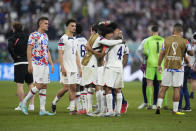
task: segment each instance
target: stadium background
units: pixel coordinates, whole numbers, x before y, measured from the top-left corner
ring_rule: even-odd
[[[128,65],[125,69],[124,77],[126,81],[131,81],[137,79],[142,80],[142,73],[139,69],[139,60],[135,52],[138,46],[142,40],[150,35],[148,31],[148,25],[156,20],[160,26],[160,35],[165,37],[166,36],[171,35],[172,27],[176,22],[182,23],[184,26],[184,37],[190,39],[194,30],[195,32],[196,26],[195,22],[196,18],[196,0],[54,0],[1,0],[0,3],[0,80],[13,80],[13,69],[12,60],[9,54],[7,48],[7,39],[10,35],[11,27],[12,23],[16,20],[21,22],[23,24],[25,33],[29,33],[36,30],[36,23],[37,19],[41,16],[48,16],[50,20],[49,21],[50,24],[48,33],[50,41],[49,45],[53,60],[56,64],[55,65],[55,74],[51,75],[51,80],[55,81],[59,80],[59,73],[57,44],[56,44],[58,40],[65,30],[65,21],[69,18],[74,18],[83,25],[84,30],[83,34],[88,38],[91,25],[98,21],[105,20],[109,20],[116,21],[122,30],[128,46],[130,50]]]

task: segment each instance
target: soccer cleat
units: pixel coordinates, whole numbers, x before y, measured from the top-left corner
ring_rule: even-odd
[[[23,105],[22,101],[19,105],[21,109],[22,112],[26,115],[28,115],[28,113],[26,105]]]
[[[34,111],[34,105],[29,105],[28,110],[30,111]]]
[[[147,106],[147,103],[142,103],[139,107],[138,105],[138,109],[141,109]]]
[[[110,112],[108,112],[103,115],[106,117],[115,116],[114,112],[112,111]]]
[[[20,106],[19,106],[14,109],[17,111],[21,110]]]
[[[160,114],[160,107],[157,107],[155,114]]]
[[[92,117],[97,116],[91,112],[87,112],[86,115]]]
[[[52,116],[56,114],[52,113],[51,113],[47,111],[43,112],[40,111],[39,114],[40,116],[44,116],[44,115],[48,116]]]
[[[185,107],[181,110],[185,111],[190,112],[192,111],[191,107],[187,107],[189,108]]]
[[[81,111],[82,114],[86,114],[86,109],[85,109]]]
[[[190,94],[190,98],[189,96],[190,99],[194,99],[194,93],[192,91]]]
[[[70,106],[69,107],[68,105],[67,110],[70,110]]]
[[[91,107],[97,109],[98,107],[97,103],[96,105],[94,105]]]
[[[128,106],[129,106],[128,103],[126,104],[122,104],[121,111],[122,114],[127,112]]]
[[[147,110],[151,110],[152,108],[152,106],[147,106],[146,108]]]
[[[171,112],[176,115],[185,115],[185,113],[181,112],[173,112],[175,111]]]
[[[75,111],[70,111],[69,114],[72,115],[76,115],[78,113]]]
[[[78,115],[80,115],[84,113],[82,111],[84,110],[80,110],[78,111],[77,112]]]
[[[94,111],[93,114],[99,114],[101,111],[97,109],[97,110]]]
[[[52,113],[56,114],[56,104],[55,106],[52,102],[51,107]]]
[[[158,106],[154,105],[153,104],[152,109],[156,110],[158,108],[156,107]]]
[[[120,113],[116,113],[115,116],[120,117],[122,115]]]
[[[99,116],[104,116],[105,113],[104,112],[100,112],[100,113],[95,116],[101,117]]]

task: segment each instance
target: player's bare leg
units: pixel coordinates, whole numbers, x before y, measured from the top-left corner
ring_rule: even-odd
[[[62,87],[58,92],[56,96],[53,101],[51,106],[53,114],[54,113],[56,113],[56,105],[57,103],[61,98],[68,90],[68,88],[69,86],[65,84],[62,84]]]

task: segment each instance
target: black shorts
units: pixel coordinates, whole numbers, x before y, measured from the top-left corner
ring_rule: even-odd
[[[29,73],[28,72],[28,64],[22,64],[18,65],[14,65],[14,82],[18,83],[22,83],[23,85],[24,82],[29,83],[27,84],[33,83],[33,75]]]

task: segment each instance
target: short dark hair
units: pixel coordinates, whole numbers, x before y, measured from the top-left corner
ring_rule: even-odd
[[[15,32],[19,32],[22,31],[22,24],[20,22],[16,21],[15,23],[14,21],[13,27],[15,31]]]
[[[66,24],[67,27],[70,23],[76,23],[76,20],[74,19],[68,19],[65,24]]]
[[[113,29],[113,31],[118,28],[117,24],[115,22],[111,22],[107,27],[109,27]]]
[[[41,17],[40,17],[37,22],[37,26],[39,29],[39,25],[42,20],[49,20],[48,17],[43,17],[45,16]]]
[[[95,31],[97,34],[99,26],[98,24],[93,24],[95,25],[91,25],[93,26],[91,27],[93,31]]]
[[[102,27],[102,29],[100,29],[100,33],[104,38],[107,34],[112,33],[113,33],[114,30],[112,28],[108,27]]]
[[[159,28],[158,25],[154,25],[151,27],[151,31],[154,32],[158,32]]]
[[[183,32],[183,28],[182,24],[177,23],[177,24],[174,25],[174,31],[177,32]]]
[[[83,28],[81,24],[79,23],[77,23],[76,26],[76,35],[81,34],[83,30]]]

